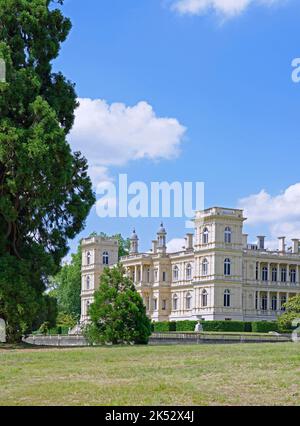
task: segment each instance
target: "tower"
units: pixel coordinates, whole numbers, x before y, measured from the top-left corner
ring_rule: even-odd
[[[167,233],[163,225],[163,223],[161,223],[160,227],[157,233],[157,252],[160,253],[165,254],[166,252],[166,237]]]
[[[130,238],[130,255],[138,254],[138,244],[139,240],[137,235],[135,229],[134,229],[132,234]]]
[[[118,240],[99,236],[95,236],[81,240],[82,256],[82,264],[81,275],[82,279],[81,292],[81,317],[80,322],[83,323],[88,320],[88,309],[94,298],[94,292],[98,289],[100,282],[100,277],[105,267],[109,267],[118,263]]]

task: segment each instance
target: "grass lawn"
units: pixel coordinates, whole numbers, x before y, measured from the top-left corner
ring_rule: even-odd
[[[0,405],[300,405],[300,345],[289,343],[272,344],[175,346],[115,347],[71,349],[0,348]]]

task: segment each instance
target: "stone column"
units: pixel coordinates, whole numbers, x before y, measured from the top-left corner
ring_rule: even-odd
[[[290,266],[291,265],[287,264],[287,283],[290,283],[291,282],[290,275]]]
[[[143,285],[144,279],[144,273],[143,275],[144,269],[142,264],[140,267],[140,280]]]
[[[268,282],[271,282],[271,267],[270,263],[267,264],[268,276]]]
[[[134,282],[137,283],[137,266],[134,266]]]
[[[280,272],[280,264],[278,264],[277,267],[277,282],[280,282],[281,281]]]
[[[278,312],[281,308],[280,303],[280,292],[277,292],[277,310]]]

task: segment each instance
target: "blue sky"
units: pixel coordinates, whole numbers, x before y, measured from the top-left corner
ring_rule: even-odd
[[[240,199],[246,199],[242,204],[251,215],[250,225],[246,228],[252,241],[257,233],[266,233],[269,240],[275,240],[275,234],[284,232],[288,236],[300,237],[300,190],[299,186],[300,120],[300,85],[293,83],[291,61],[300,55],[300,46],[298,34],[300,17],[300,2],[296,0],[275,1],[275,5],[265,4],[254,0],[242,9],[243,0],[235,1],[242,8],[233,16],[226,9],[226,0],[207,0],[208,7],[203,9],[175,10],[176,0],[66,0],[63,8],[64,14],[72,19],[73,28],[68,40],[63,46],[55,67],[76,83],[78,97],[93,100],[97,99],[108,108],[115,103],[123,103],[123,109],[135,107],[140,101],[151,107],[156,118],[177,120],[172,129],[167,129],[165,138],[158,142],[169,147],[162,159],[157,151],[152,155],[137,155],[138,149],[135,145],[122,160],[107,160],[109,142],[126,145],[127,139],[108,134],[108,129],[91,128],[88,134],[79,131],[70,138],[71,145],[82,150],[91,162],[91,138],[96,141],[95,157],[109,179],[116,179],[119,173],[127,173],[130,181],[205,181],[205,207],[216,205],[235,207],[241,204]],[[99,219],[93,209],[87,221],[86,229],[78,238],[86,235],[93,231],[112,233],[120,232],[127,236],[135,225],[141,240],[141,249],[149,249],[160,219]],[[184,219],[164,219],[170,239],[184,236]],[[151,145],[151,138],[146,131],[141,133],[144,145]],[[172,157],[172,146],[180,151]],[[77,239],[70,244],[73,251],[77,243]],[[77,123],[84,122],[82,111]],[[170,127],[167,120],[162,124]]]

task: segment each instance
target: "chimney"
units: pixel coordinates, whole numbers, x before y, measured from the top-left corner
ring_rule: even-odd
[[[292,241],[293,245],[292,252],[294,254],[299,254],[299,239],[293,239]]]
[[[257,236],[257,239],[258,243],[257,243],[259,251],[260,250],[265,250],[265,236]]]
[[[248,246],[248,234],[243,234],[243,248],[247,248]]]
[[[285,241],[286,237],[279,237],[279,252],[285,253],[285,250],[286,246]]]
[[[155,254],[157,253],[157,244],[158,244],[157,240],[153,240],[152,243],[152,253]]]
[[[185,241],[186,239],[186,250],[192,250],[193,248],[193,234],[191,233],[187,233],[186,236]]]

